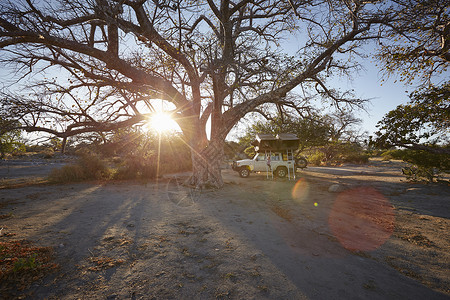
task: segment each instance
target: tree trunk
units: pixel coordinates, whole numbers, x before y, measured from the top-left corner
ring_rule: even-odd
[[[66,150],[67,142],[67,137],[64,137],[62,142],[61,151],[62,154],[65,154]]]
[[[224,141],[210,141],[207,147],[199,152],[192,150],[191,152],[193,168],[193,173],[189,181],[189,184],[197,188],[202,189],[211,187],[216,188],[221,188],[223,185],[223,181],[221,173],[220,165],[222,161],[223,155],[223,151]]]

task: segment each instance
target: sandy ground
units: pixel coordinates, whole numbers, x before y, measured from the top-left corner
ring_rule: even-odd
[[[0,215],[11,214],[9,218],[0,219],[1,234],[16,233],[13,237],[1,236],[0,240],[27,239],[41,246],[54,246],[56,260],[61,266],[58,271],[33,284],[28,291],[15,291],[16,297],[63,299],[450,299],[450,219],[450,187],[439,183],[430,185],[406,183],[400,172],[400,163],[375,161],[365,166],[348,165],[340,168],[310,167],[299,173],[296,180],[266,178],[266,174],[253,174],[247,179],[239,178],[236,172],[224,170],[225,187],[220,190],[194,191],[183,186],[184,174],[163,178],[159,182],[143,183],[125,182],[54,185],[39,185],[0,190]],[[15,167],[1,164],[0,177],[6,180],[14,173]],[[328,191],[333,184],[335,192]]]

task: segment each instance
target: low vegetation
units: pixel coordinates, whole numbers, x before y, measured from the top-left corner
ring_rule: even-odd
[[[154,155],[131,155],[122,160],[116,160],[116,162],[119,162],[118,167],[115,172],[113,176],[114,179],[152,179],[156,177],[158,172],[157,159]]]
[[[85,153],[79,157],[79,159],[77,163],[64,166],[58,169],[53,169],[49,176],[49,180],[56,183],[73,182],[81,181],[85,180],[108,179],[111,177],[112,171],[106,164],[98,155]]]
[[[50,181],[57,183],[74,182],[88,180],[150,180],[165,174],[187,171],[191,170],[192,167],[189,149],[178,136],[165,136],[160,141],[157,137],[134,130],[119,131],[109,138],[108,142],[99,143],[93,142],[89,144],[82,144],[70,150],[80,157],[77,162],[52,171],[49,177]]]
[[[370,156],[359,144],[355,143],[330,143],[321,147],[316,147],[303,151],[302,154],[306,156],[309,164],[318,166],[323,165],[338,165],[344,163],[348,163],[363,164],[368,163],[369,157]]]
[[[393,159],[402,160],[411,164],[411,166],[407,167],[402,170],[404,175],[410,180],[415,181],[424,181],[431,182],[442,181],[442,175],[446,173],[450,173],[450,159],[448,155],[444,153],[435,153],[423,150],[413,150],[409,149],[397,150],[389,150],[382,153],[382,157],[386,160]]]

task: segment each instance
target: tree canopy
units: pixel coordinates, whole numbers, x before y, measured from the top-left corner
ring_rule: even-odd
[[[21,136],[21,131],[16,129],[10,129],[21,125],[17,124],[4,116],[0,116],[0,158],[4,158],[5,154],[17,151],[17,152],[21,152],[25,150],[25,146],[22,141]]]
[[[395,74],[399,74],[402,81],[410,82],[417,79],[429,84],[431,77],[446,72],[450,58],[450,2],[447,0],[391,0],[392,4],[397,14],[387,22],[380,33],[378,52],[376,56],[381,62],[381,68],[386,75]]]
[[[410,102],[404,105],[400,105],[395,109],[386,114],[383,118],[377,125],[378,129],[375,141],[378,146],[384,148],[395,146],[440,153],[450,153],[448,146],[450,143],[450,82],[438,87],[426,87],[414,92],[410,96]]]
[[[289,110],[301,113],[307,108],[311,99],[319,97],[335,106],[361,105],[364,101],[347,92],[340,92],[327,84],[327,78],[336,75],[348,75],[357,65],[351,59],[358,54],[358,47],[368,40],[379,37],[380,28],[395,18],[397,6],[388,1],[371,1],[347,0],[343,1],[309,0],[304,1],[280,0],[253,1],[207,0],[200,1],[162,0],[5,0],[0,3],[0,62],[7,66],[12,66],[17,71],[14,84],[2,92],[2,109],[20,121],[22,130],[47,132],[63,139],[86,132],[105,132],[144,123],[160,102],[169,103],[173,114],[183,132],[185,142],[192,148],[193,170],[192,184],[199,185],[207,183],[217,186],[223,185],[219,166],[224,140],[229,132],[241,118],[252,112],[263,112],[271,106],[281,112]],[[301,91],[301,101],[288,95],[294,88]],[[205,126],[209,118],[211,122],[210,140],[206,139]],[[286,51],[287,39],[296,51]]]
[[[301,117],[286,115],[278,115],[265,121],[259,121],[247,127],[245,135],[240,138],[240,143],[249,146],[258,133],[271,133],[275,135],[281,133],[293,133],[300,139],[299,151],[309,147],[322,146],[334,141],[349,142],[354,142],[361,136],[354,125],[358,125],[361,121],[348,111],[340,111],[335,113],[322,115],[317,112],[310,112],[309,115]]]

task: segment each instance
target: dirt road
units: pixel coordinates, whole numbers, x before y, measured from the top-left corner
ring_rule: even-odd
[[[406,183],[401,175],[399,164],[374,161],[370,165],[335,168],[307,168],[294,180],[269,179],[263,174],[253,174],[245,180],[230,170],[223,170],[225,186],[222,190],[195,191],[182,186],[183,176],[174,176],[150,183],[117,182],[103,183],[96,182],[64,185],[42,185],[0,190],[0,215],[11,216],[0,220],[3,234],[13,232],[15,236],[1,236],[0,240],[26,239],[43,246],[53,246],[60,269],[24,291],[12,291],[12,296],[26,296],[30,298],[79,299],[334,299],[449,299],[450,237],[448,232],[450,213],[449,204],[450,190],[447,185],[427,185]]]

